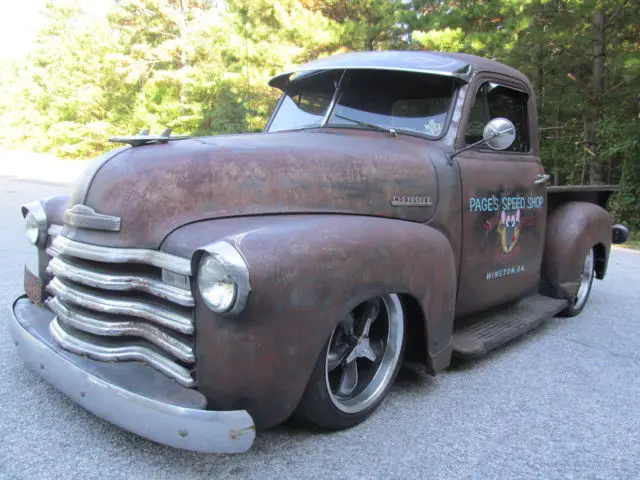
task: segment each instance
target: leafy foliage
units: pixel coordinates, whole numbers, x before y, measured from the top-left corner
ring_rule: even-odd
[[[522,70],[534,83],[539,111],[542,158],[547,168],[559,183],[614,183],[620,185],[611,208],[618,219],[640,229],[640,99],[637,88],[640,72],[640,11],[632,0],[452,0],[196,0],[127,0],[113,1],[49,0],[46,7],[47,21],[37,37],[36,47],[24,61],[0,64],[0,144],[53,152],[64,157],[87,158],[112,147],[106,142],[110,136],[135,132],[145,127],[157,132],[171,126],[176,134],[219,134],[262,130],[280,92],[267,87],[267,80],[278,72],[312,58],[352,50],[377,50],[400,49],[462,51],[496,59]],[[102,1],[106,14],[96,15],[88,8]]]

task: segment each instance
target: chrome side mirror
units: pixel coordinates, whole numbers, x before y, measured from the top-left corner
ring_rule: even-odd
[[[506,118],[499,117],[493,119],[487,123],[483,131],[483,139],[485,144],[494,150],[504,150],[512,145],[515,139],[515,134],[516,132],[514,124]]]

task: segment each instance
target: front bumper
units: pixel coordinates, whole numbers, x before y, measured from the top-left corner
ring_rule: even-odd
[[[209,453],[241,453],[250,449],[255,437],[255,427],[251,416],[245,411],[206,411],[206,399],[197,391],[183,387],[149,366],[138,362],[126,362],[110,363],[95,361],[63,350],[51,337],[49,326],[54,315],[48,308],[35,305],[24,295],[15,300],[9,320],[9,328],[15,344],[26,363],[52,385],[92,413],[124,429],[156,442],[181,449]]]

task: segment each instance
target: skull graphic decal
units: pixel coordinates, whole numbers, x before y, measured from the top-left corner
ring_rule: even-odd
[[[511,253],[516,246],[520,235],[521,227],[520,217],[522,212],[518,208],[515,212],[509,213],[503,210],[501,213],[500,222],[498,225],[497,230],[499,234],[501,251],[506,254]]]

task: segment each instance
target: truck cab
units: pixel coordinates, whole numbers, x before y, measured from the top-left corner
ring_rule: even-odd
[[[540,156],[535,95],[527,77],[511,67],[472,55],[426,52],[357,52],[319,59],[273,77],[269,84],[283,93],[263,133],[204,137],[171,137],[170,133],[113,138],[124,145],[92,161],[69,195],[35,201],[22,207],[28,237],[38,257],[38,271],[25,270],[25,294],[14,302],[10,331],[24,360],[64,393],[96,415],[154,441],[184,449],[220,453],[243,452],[251,447],[257,429],[267,429],[293,416],[330,431],[348,428],[364,421],[381,405],[402,365],[435,375],[448,367],[454,357],[479,357],[556,315],[578,315],[586,306],[594,279],[604,279],[611,245],[627,240],[628,228],[613,224],[606,208],[613,187],[551,187]]]

